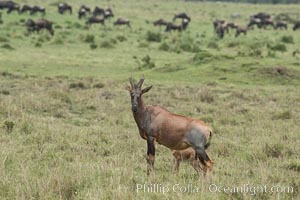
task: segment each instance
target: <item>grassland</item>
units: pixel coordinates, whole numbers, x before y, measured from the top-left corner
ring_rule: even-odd
[[[24,23],[30,16],[2,13],[0,28],[0,199],[254,199],[299,199],[300,150],[299,146],[300,96],[300,55],[292,56],[292,52],[299,50],[300,38],[299,32],[292,32],[290,23],[287,31],[262,30],[254,29],[246,35],[235,39],[233,31],[220,40],[213,34],[212,21],[216,18],[230,19],[231,13],[241,13],[241,18],[232,21],[245,26],[250,15],[263,10],[275,15],[285,12],[297,21],[300,5],[264,5],[205,3],[174,1],[117,0],[113,1],[84,1],[91,6],[112,7],[115,17],[104,26],[85,27],[84,21],[78,21],[76,14],[62,16],[56,13],[55,2],[43,2],[47,10],[46,18],[54,21],[55,37],[50,37],[47,32],[28,34]],[[170,150],[157,144],[155,171],[149,178],[146,174],[146,142],[140,138],[130,110],[130,99],[125,87],[129,84],[128,77],[132,74],[137,80],[143,73],[146,77],[145,86],[154,85],[153,89],[143,99],[148,104],[158,104],[173,112],[201,119],[213,126],[215,133],[208,153],[215,163],[213,176],[210,182],[199,179],[189,164],[181,164],[179,175],[172,172],[172,156]],[[167,34],[150,23],[159,18],[172,19],[174,13],[186,11],[193,18],[187,32]],[[254,195],[250,192],[209,192],[210,184],[226,187],[242,186],[247,183],[251,186],[281,186],[282,192],[258,192]],[[171,189],[174,185],[198,187],[198,192],[136,192],[137,184],[160,184]],[[126,17],[132,21],[132,29],[112,27],[112,22],[119,17]],[[77,11],[82,2],[75,0],[71,2]],[[40,1],[27,0],[27,2],[42,5]],[[287,192],[288,187],[293,188],[293,192]]]

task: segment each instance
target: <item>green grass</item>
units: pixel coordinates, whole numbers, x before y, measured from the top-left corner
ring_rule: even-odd
[[[299,159],[300,83],[300,55],[293,56],[300,43],[299,32],[292,32],[290,23],[288,31],[263,30],[251,29],[247,35],[235,39],[233,31],[220,41],[213,33],[212,22],[216,17],[230,20],[230,14],[241,11],[242,17],[233,21],[245,26],[250,15],[264,10],[274,14],[287,13],[296,20],[300,5],[260,5],[186,2],[178,1],[116,1],[100,2],[90,1],[84,2],[91,6],[112,7],[115,17],[104,26],[95,25],[88,29],[83,21],[78,21],[76,14],[60,16],[56,11],[56,7],[46,2],[47,13],[46,18],[54,21],[55,36],[51,38],[47,32],[28,34],[23,23],[30,15],[7,14],[3,11],[0,38],[0,161],[0,199],[200,199],[299,199]],[[215,131],[208,153],[215,163],[213,176],[210,182],[197,177],[191,166],[182,163],[179,174],[172,173],[172,155],[169,149],[158,144],[154,172],[149,178],[146,174],[146,142],[140,138],[130,107],[130,97],[126,89],[131,74],[137,79],[145,75],[145,86],[154,85],[153,89],[143,99],[148,104],[157,104],[165,107],[172,112],[201,119],[211,125]],[[157,18],[172,19],[174,14],[185,10],[193,19],[186,32],[168,34],[151,24]],[[211,193],[209,187],[211,183],[225,187],[242,186],[246,184],[253,186],[265,186],[269,189],[276,185],[293,188],[293,192],[269,193]],[[198,188],[198,192],[136,192],[137,184],[160,184],[171,189],[176,184]],[[132,29],[111,26],[117,17],[125,17],[131,20]],[[76,12],[82,2],[76,0],[71,2]]]

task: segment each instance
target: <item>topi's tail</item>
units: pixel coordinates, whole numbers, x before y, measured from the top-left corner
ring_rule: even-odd
[[[209,135],[209,137],[207,143],[205,145],[205,149],[206,149],[210,146],[211,142],[211,139],[213,134],[212,130],[210,130]]]

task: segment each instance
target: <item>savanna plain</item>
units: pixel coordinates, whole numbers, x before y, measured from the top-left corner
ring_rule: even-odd
[[[300,5],[273,5],[191,2],[170,0],[166,1],[123,0],[109,1],[68,1],[73,7],[73,14],[58,15],[56,1],[40,1],[29,0],[15,2],[46,6],[45,18],[54,22],[54,37],[44,30],[39,33],[28,33],[25,24],[28,18],[37,19],[42,17],[38,14],[34,15],[2,12],[0,28],[0,199],[299,199],[300,177],[300,125],[300,30],[292,31],[292,21],[300,20]],[[151,176],[146,176],[146,141],[140,138],[131,112],[130,97],[126,88],[129,84],[128,78],[132,75],[137,80],[145,75],[144,86],[154,85],[152,90],[143,97],[146,104],[158,104],[175,113],[200,119],[211,125],[214,131],[211,145],[207,152],[214,162],[213,175],[209,181],[199,177],[189,164],[183,163],[178,174],[172,171],[173,159],[171,151],[163,146],[157,145],[155,169]],[[259,12],[267,12],[273,16],[288,16],[288,30],[261,29],[255,28],[236,38],[233,31],[227,32],[222,40],[214,34],[212,22],[216,19],[225,19],[246,27],[250,16]],[[84,19],[78,20],[77,11],[83,3],[89,6],[111,7],[115,16],[103,25],[86,26]],[[192,19],[186,31],[165,33],[163,28],[153,26],[153,21],[162,18],[171,21],[174,14],[186,11]],[[114,27],[113,23],[119,16],[130,19],[132,28]],[[155,184],[160,188],[169,187],[170,191],[165,193],[145,190],[137,190],[137,185],[144,185],[149,188]],[[252,192],[231,192],[226,189],[245,186],[252,188]],[[267,186],[267,191],[253,191],[256,186]],[[280,189],[272,192],[268,190],[273,186]],[[220,186],[220,191],[215,191],[215,186]],[[231,18],[238,12],[239,18]],[[175,184],[176,191],[171,190]]]

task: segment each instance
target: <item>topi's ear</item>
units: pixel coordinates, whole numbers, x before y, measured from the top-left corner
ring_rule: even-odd
[[[127,85],[125,88],[127,91],[131,91],[131,87]]]
[[[142,94],[146,93],[152,88],[152,84],[151,86],[149,86],[145,88],[142,90]]]

